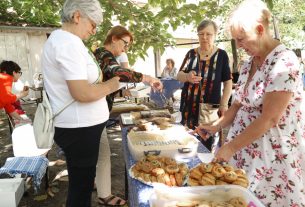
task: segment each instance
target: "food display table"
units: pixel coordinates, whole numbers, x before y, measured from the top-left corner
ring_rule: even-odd
[[[131,166],[135,164],[136,162],[133,158],[128,148],[127,135],[128,131],[128,127],[123,126],[122,129],[122,142],[124,157],[126,168],[126,182],[125,184],[126,198],[128,197],[129,206],[136,207],[149,207],[149,199],[153,192],[153,187],[147,185],[137,180],[130,177],[128,172]],[[196,157],[186,160],[189,167],[190,168],[191,168],[201,162],[197,156]],[[197,152],[204,153],[209,153],[209,151],[200,143],[199,143]]]

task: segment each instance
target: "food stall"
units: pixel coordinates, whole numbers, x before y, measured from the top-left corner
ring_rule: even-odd
[[[121,114],[122,138],[123,151],[126,169],[126,181],[125,185],[126,195],[126,199],[128,197],[129,206],[138,207],[147,207],[151,206],[166,207],[171,207],[196,206],[206,204],[214,206],[219,204],[227,206],[240,207],[263,207],[259,200],[247,189],[249,183],[246,173],[241,169],[236,169],[224,163],[214,163],[210,161],[205,161],[204,157],[211,155],[205,147],[179,123],[174,123],[168,110],[153,110],[127,113]]]

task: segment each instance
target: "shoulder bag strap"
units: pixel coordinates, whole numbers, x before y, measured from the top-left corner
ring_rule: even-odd
[[[101,75],[101,69],[95,57],[89,49],[88,48],[88,52],[89,54],[92,58],[96,65],[98,69],[98,78],[96,80],[93,84],[96,84],[100,82],[101,80],[100,81]],[[56,117],[62,112],[69,106],[75,102],[77,100],[73,99],[72,99],[59,110],[53,115],[52,119],[54,119]],[[47,97],[45,98],[48,98],[47,92],[45,90]]]
[[[56,117],[62,112],[69,106],[76,101],[74,100],[76,99],[71,99],[73,100],[69,100],[71,101],[69,102],[62,108],[53,115],[52,119],[54,119]]]

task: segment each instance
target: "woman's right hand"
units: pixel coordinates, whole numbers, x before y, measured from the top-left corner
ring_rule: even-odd
[[[203,140],[207,140],[210,136],[218,132],[219,131],[219,127],[216,125],[210,125],[202,124],[198,126],[194,131],[194,133],[197,133]]]
[[[25,97],[29,94],[29,90],[25,91],[24,90],[20,92],[19,95],[18,97],[17,95],[18,99],[20,99]]]
[[[190,71],[187,75],[187,81],[191,83],[196,84],[200,82],[202,78],[203,77],[197,76],[195,71]]]
[[[120,77],[116,76],[112,78],[105,82],[108,82],[110,86],[111,90],[112,88],[114,93],[116,91],[119,89],[120,84],[119,79],[120,81]]]

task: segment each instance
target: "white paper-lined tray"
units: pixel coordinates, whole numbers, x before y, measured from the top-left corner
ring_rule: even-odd
[[[246,207],[265,207],[255,195],[248,190],[239,186],[232,185],[228,186],[224,185],[214,186],[207,186],[185,187],[178,187],[180,188],[173,187],[169,188],[163,185],[154,185],[154,192],[150,199],[150,207],[176,207],[179,202],[197,201],[201,202],[210,203],[220,202],[218,203],[229,202],[233,199],[239,199],[244,202]]]

